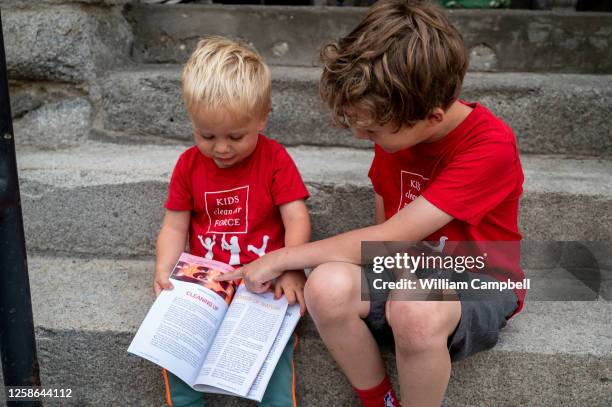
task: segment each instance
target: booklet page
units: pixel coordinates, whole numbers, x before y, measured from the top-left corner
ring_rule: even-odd
[[[171,275],[171,279],[174,289],[162,291],[147,314],[137,333],[127,351],[142,357],[167,369],[184,381],[193,385],[195,378],[212,343],[216,332],[228,307],[227,303],[233,295],[234,289],[232,285],[225,285],[224,288],[215,286],[210,275],[231,270],[232,268],[222,263],[213,262],[183,253]]]
[[[278,333],[287,309],[287,300],[283,297],[277,300],[273,298],[273,293],[257,294],[249,292],[242,284],[238,289],[221,325],[196,381],[195,389],[201,391],[223,393],[230,392],[245,397],[270,350]],[[221,389],[226,391],[220,391],[210,387]]]
[[[300,318],[300,309],[299,304],[295,304],[288,307],[279,332],[269,353],[265,361],[249,391],[247,398],[258,401],[261,401],[276,366]]]

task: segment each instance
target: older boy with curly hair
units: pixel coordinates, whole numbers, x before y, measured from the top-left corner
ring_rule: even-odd
[[[227,277],[244,276],[250,290],[257,291],[284,269],[316,267],[308,279],[305,290],[307,306],[327,347],[354,387],[364,406],[398,406],[375,339],[388,332],[394,341],[403,406],[440,406],[450,377],[451,362],[493,346],[505,321],[521,309],[525,290],[494,291],[470,301],[457,291],[459,301],[361,301],[360,247],[362,241],[470,241],[476,244],[502,241],[511,243],[500,258],[487,260],[488,273],[483,279],[520,281],[523,277],[519,264],[518,206],[522,190],[523,176],[514,134],[506,124],[481,105],[458,100],[468,64],[468,54],[461,36],[438,6],[424,2],[397,0],[383,0],[375,4],[356,28],[345,37],[326,46],[322,52],[323,72],[320,85],[322,97],[330,107],[338,123],[353,130],[354,137],[374,142],[375,154],[369,173],[375,194],[375,225],[304,245],[279,249],[244,267]]]

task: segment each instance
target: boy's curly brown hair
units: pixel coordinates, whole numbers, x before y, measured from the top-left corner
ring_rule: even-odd
[[[402,0],[381,0],[371,7],[362,22],[347,36],[324,46],[321,52],[323,71],[320,83],[320,93],[323,100],[331,108],[336,123],[343,127],[357,126],[366,127],[374,123],[383,124],[391,122],[399,126],[403,125],[412,126],[417,121],[425,119],[435,108],[447,109],[459,96],[463,80],[468,66],[468,54],[461,35],[449,21],[444,10],[430,2]],[[359,120],[355,116],[355,111],[360,113]]]

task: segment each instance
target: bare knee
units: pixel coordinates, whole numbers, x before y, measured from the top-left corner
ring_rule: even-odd
[[[358,271],[351,269],[357,266],[343,263],[327,263],[319,266],[312,271],[308,277],[304,291],[305,299],[308,311],[318,323],[331,322],[339,320],[357,312],[354,303],[359,300],[359,293],[356,280],[359,276]]]
[[[431,301],[390,301],[387,308],[387,320],[393,331],[396,347],[399,352],[410,353],[418,353],[442,346],[446,346],[448,336],[454,328],[454,321],[458,322],[460,311],[458,315],[445,315],[449,312],[456,313],[454,307],[459,304],[444,303]]]

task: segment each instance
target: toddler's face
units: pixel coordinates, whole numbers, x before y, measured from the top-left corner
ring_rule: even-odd
[[[208,110],[196,105],[190,112],[194,133],[194,141],[201,153],[212,159],[219,168],[228,168],[240,163],[250,155],[255,149],[259,134],[265,127],[267,116],[260,118],[245,117],[241,119],[236,119],[226,111]]]

